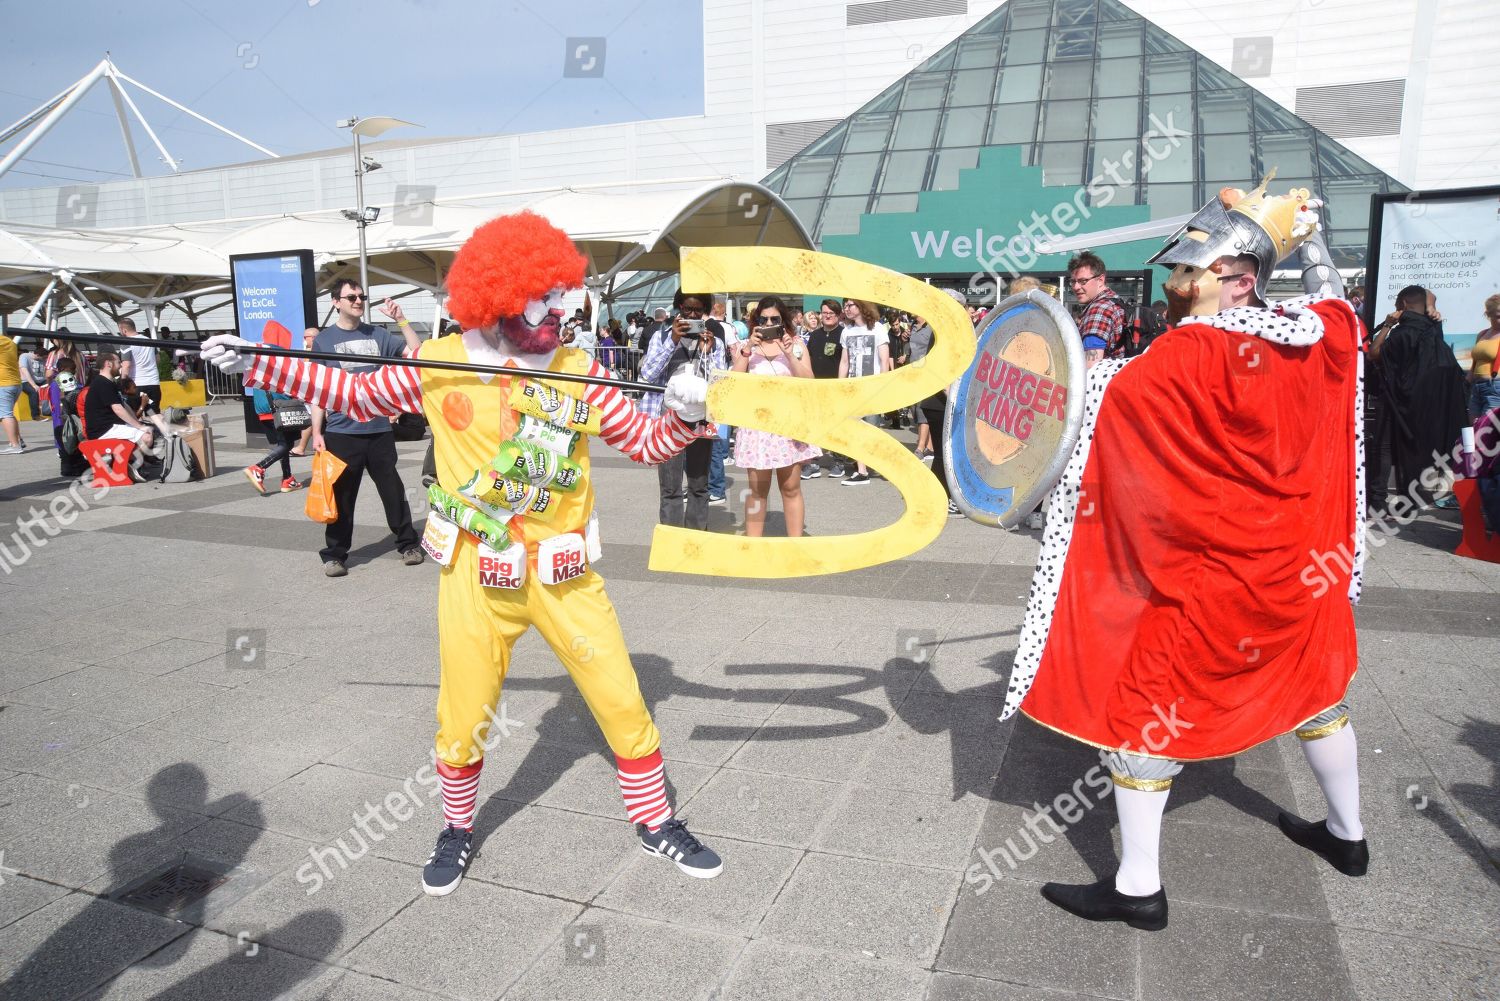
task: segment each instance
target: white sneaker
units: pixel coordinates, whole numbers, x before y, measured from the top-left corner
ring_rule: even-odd
[[[22,443],[15,445],[8,445],[0,449],[0,454],[23,454],[26,446]]]

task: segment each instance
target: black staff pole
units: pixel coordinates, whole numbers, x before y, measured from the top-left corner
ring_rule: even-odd
[[[234,350],[241,354],[296,358],[312,361],[354,362],[511,376],[543,380],[581,383],[654,393],[662,393],[664,386],[574,373],[563,373],[524,368],[399,357],[352,355],[291,349],[261,344],[236,345]],[[182,350],[200,353],[203,345],[199,342],[94,334],[83,334],[14,328],[7,332],[9,337],[21,336],[50,339],[54,341],[134,347],[151,346],[156,349]]]

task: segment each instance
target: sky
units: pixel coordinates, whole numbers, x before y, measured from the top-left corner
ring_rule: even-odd
[[[0,46],[0,128],[16,121],[87,73],[108,51],[119,71],[280,155],[347,146],[350,135],[334,123],[351,115],[396,117],[424,127],[389,132],[381,139],[464,136],[534,131],[701,113],[703,109],[702,9],[699,0],[218,0],[152,0],[127,4],[102,0],[0,0],[6,31]],[[132,176],[107,84],[102,83],[0,181],[0,187],[29,187],[102,182]],[[262,155],[127,84],[125,88],[184,171],[258,159]],[[145,175],[170,173],[145,131],[132,120],[135,143]],[[0,147],[0,154],[13,148],[19,136]]]

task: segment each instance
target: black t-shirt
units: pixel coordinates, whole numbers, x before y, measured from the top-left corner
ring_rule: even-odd
[[[888,329],[888,348],[893,367],[903,363],[906,357],[908,341],[902,339],[894,324]]]
[[[96,439],[107,433],[113,426],[125,424],[112,409],[115,404],[124,404],[114,381],[100,374],[95,374],[88,383],[83,419],[88,439]]]
[[[810,364],[815,378],[838,378],[840,361],[843,355],[842,339],[843,327],[841,323],[830,330],[820,325],[808,338],[808,347]]]

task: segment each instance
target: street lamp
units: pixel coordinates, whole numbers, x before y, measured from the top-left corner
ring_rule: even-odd
[[[361,137],[373,138],[392,128],[400,126],[421,127],[412,123],[389,117],[378,117],[362,118],[352,116],[337,122],[338,127],[351,129],[355,164],[356,197],[357,205],[355,210],[344,210],[345,217],[357,222],[359,250],[360,282],[368,295],[369,290],[365,228],[378,219],[379,207],[366,207],[364,203],[363,178],[365,174],[381,168],[381,164],[361,154]]]

